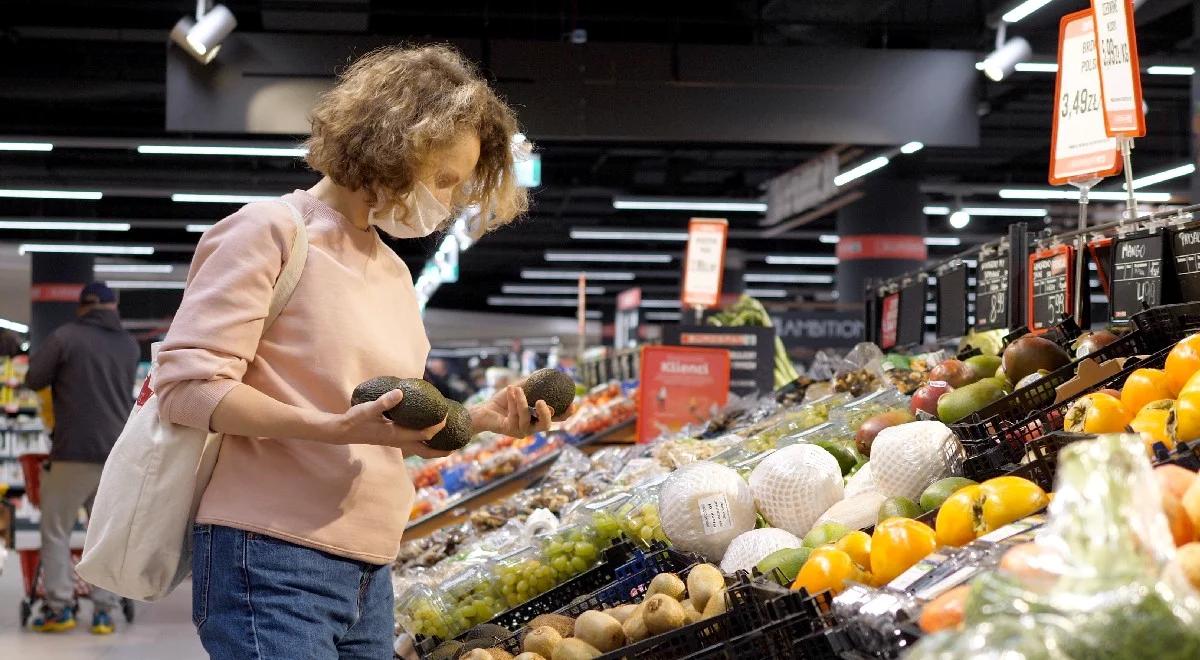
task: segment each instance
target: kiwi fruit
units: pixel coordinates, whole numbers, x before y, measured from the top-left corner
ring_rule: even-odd
[[[448,401],[448,410],[445,427],[432,438],[424,443],[431,448],[443,451],[454,451],[460,449],[468,444],[472,436],[472,424],[470,416],[466,408],[460,403],[453,401]]]
[[[460,654],[463,644],[455,640],[448,640],[438,645],[428,656],[428,660],[451,660]]]
[[[356,387],[351,395],[351,405],[357,405],[376,400],[388,392],[397,389],[403,390],[404,397],[401,403],[384,413],[386,417],[398,425],[412,429],[424,429],[438,424],[446,418],[448,411],[448,402],[432,384],[421,379],[403,379],[387,376],[368,379]]]
[[[507,629],[498,625],[487,623],[481,623],[466,631],[461,637],[466,640],[486,639],[491,640],[497,640],[509,637],[512,633]]]
[[[575,399],[575,383],[570,377],[563,373],[553,369],[545,368],[534,372],[523,382],[522,388],[530,405],[534,405],[539,400],[544,401],[553,410],[555,418],[568,413]]]
[[[551,613],[536,616],[527,624],[527,628],[531,630],[544,626],[550,627],[556,630],[562,638],[567,638],[573,636],[574,632],[575,619],[571,617],[558,614]]]

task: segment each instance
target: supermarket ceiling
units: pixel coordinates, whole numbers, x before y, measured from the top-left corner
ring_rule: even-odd
[[[236,204],[172,202],[172,193],[274,194],[313,184],[315,176],[294,156],[140,154],[140,145],[294,147],[305,98],[276,107],[275,125],[252,124],[231,74],[326,79],[340,57],[375,44],[411,40],[450,40],[478,59],[519,110],[542,161],[531,217],[478,243],[462,257],[460,282],[439,288],[431,307],[498,311],[570,316],[572,280],[545,277],[579,269],[579,253],[610,261],[587,262],[588,270],[614,276],[592,282],[592,309],[606,316],[617,291],[637,283],[664,320],[677,293],[681,233],[692,211],[614,209],[614,199],[630,197],[759,198],[766,181],[810,159],[833,153],[845,169],[912,139],[927,143],[926,149],[894,160],[888,172],[921,179],[930,206],[1014,206],[996,195],[1000,188],[1044,188],[1054,77],[1035,65],[1054,61],[1058,16],[1088,6],[1083,0],[1056,0],[1006,29],[1032,44],[1031,64],[995,83],[972,67],[995,47],[997,20],[1016,0],[766,0],[727,2],[475,2],[425,3],[354,0],[225,0],[239,23],[226,48],[207,68],[186,60],[166,39],[173,23],[196,8],[190,0],[44,1],[9,0],[0,20],[0,140],[39,140],[55,145],[47,152],[0,151],[0,188],[105,191],[100,200],[4,199],[0,207],[0,243],[37,241],[152,245],[157,251],[146,264],[186,264],[199,233],[194,230],[231,212]],[[817,206],[777,232],[764,232],[757,213],[731,212],[731,245],[768,290],[787,292],[785,300],[819,299],[829,293],[833,208]],[[1191,75],[1143,75],[1149,135],[1136,144],[1137,171],[1150,174],[1191,161]],[[1136,14],[1143,67],[1196,65],[1195,8],[1191,0],[1146,0]],[[928,217],[938,256],[1001,232],[1011,217],[976,217],[966,230],[956,231],[942,214]],[[170,315],[179,290],[138,289],[124,297],[142,318]],[[20,229],[28,220],[110,221],[118,231]],[[438,246],[437,238],[394,244],[416,273]],[[1052,224],[1073,222],[1072,202],[1038,202]],[[1187,200],[1188,178],[1177,178],[1152,188]],[[819,257],[801,267],[772,265],[771,254]],[[237,49],[266,48],[276,44],[252,70]],[[178,282],[185,268],[129,277]],[[553,300],[547,305],[504,304],[504,300]]]

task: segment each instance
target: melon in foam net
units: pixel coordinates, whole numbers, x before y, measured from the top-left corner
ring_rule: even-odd
[[[905,497],[915,501],[929,485],[943,478],[960,474],[963,460],[963,449],[958,439],[946,425],[936,421],[917,421],[888,428],[880,432],[872,445],[870,460],[871,476],[877,489],[888,497]]]
[[[769,524],[801,537],[808,532],[819,516],[831,506],[843,498],[844,486],[840,467],[836,459],[822,448],[808,444],[796,444],[779,449],[761,462],[750,475],[750,487],[759,510]]]
[[[662,529],[674,546],[681,550],[698,553],[710,561],[716,562],[722,558],[729,543],[737,536],[755,527],[756,515],[754,500],[748,485],[733,469],[708,461],[698,461],[679,469],[666,478],[659,493],[659,511]]]

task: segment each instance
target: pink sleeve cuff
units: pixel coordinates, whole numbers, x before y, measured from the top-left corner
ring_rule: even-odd
[[[167,385],[160,394],[160,417],[165,421],[192,428],[211,430],[211,419],[213,412],[222,399],[233,389],[242,383],[239,381],[226,378],[205,381],[197,380],[181,381]]]

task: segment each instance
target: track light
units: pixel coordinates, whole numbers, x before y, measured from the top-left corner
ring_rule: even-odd
[[[1018,63],[1032,55],[1032,48],[1028,41],[1021,37],[1014,37],[992,52],[983,62],[983,72],[992,81],[999,82],[1014,71]]]
[[[237,26],[236,18],[228,8],[219,4],[211,6],[207,11],[202,11],[208,1],[202,0],[198,3],[196,20],[186,16],[180,19],[171,30],[170,39],[203,64],[208,64],[215,58],[223,41]]]

